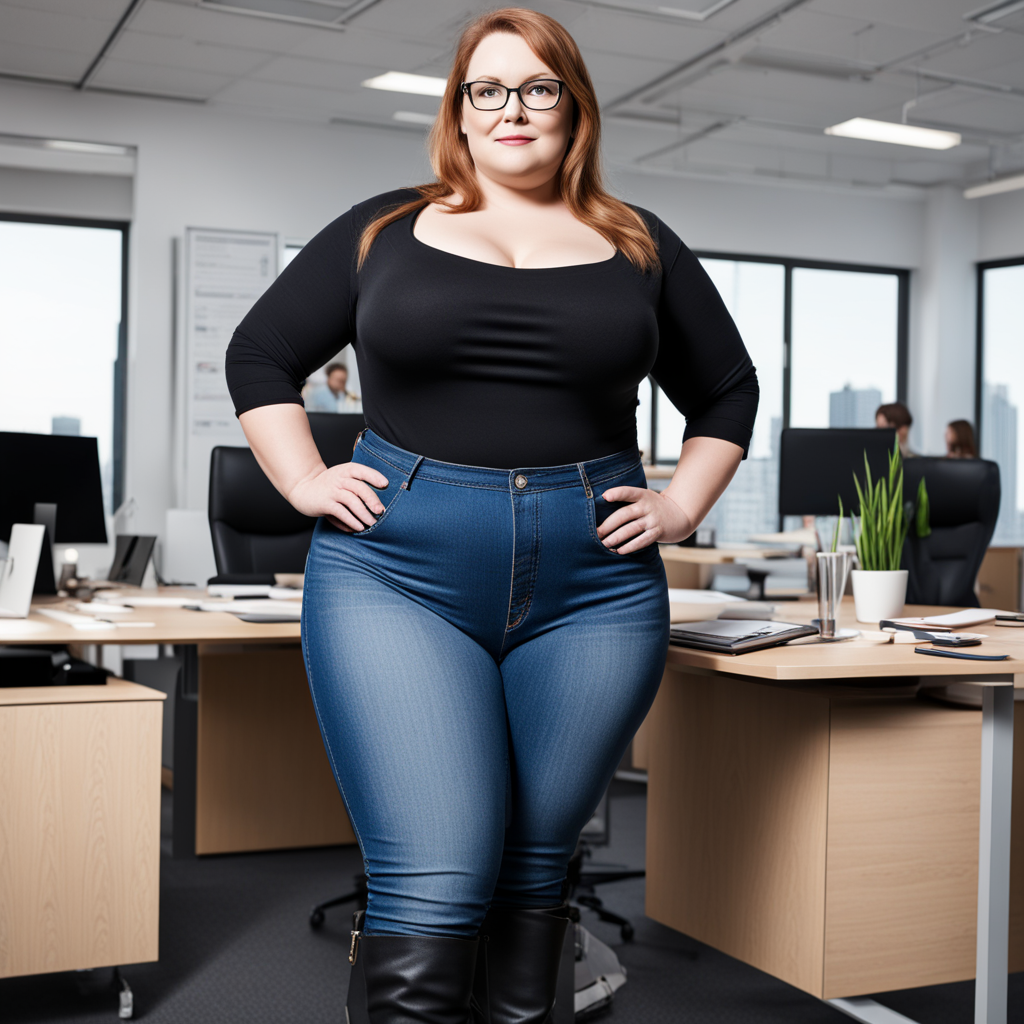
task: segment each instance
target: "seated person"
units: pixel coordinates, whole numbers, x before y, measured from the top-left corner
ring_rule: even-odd
[[[950,422],[946,427],[945,438],[947,449],[947,458],[977,458],[978,454],[972,424],[968,421],[962,419]]]
[[[312,386],[304,397],[306,412],[320,412],[339,413],[362,412],[362,404],[359,396],[347,390],[348,370],[344,363],[330,363],[326,369],[326,383]]]
[[[877,429],[896,429],[901,454],[904,458],[915,457],[918,454],[909,449],[908,440],[909,430],[913,422],[912,416],[907,406],[900,402],[885,403],[877,408],[875,416]]]

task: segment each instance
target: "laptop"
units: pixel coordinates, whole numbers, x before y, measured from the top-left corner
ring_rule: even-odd
[[[0,564],[0,618],[26,618],[29,612],[46,527],[42,525],[16,523],[12,525],[7,560]]]

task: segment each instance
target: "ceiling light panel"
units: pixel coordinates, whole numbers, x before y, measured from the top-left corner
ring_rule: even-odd
[[[988,196],[1016,190],[1024,189],[1024,174],[1017,174],[1012,176],[1005,177],[968,188],[963,193],[965,198],[970,199],[981,198]]]
[[[385,73],[363,81],[364,87],[378,90],[441,97],[444,93],[446,82],[444,78],[393,71],[389,71]]]
[[[858,117],[826,128],[825,133],[829,135],[936,150],[946,150],[959,145],[962,139],[959,133]]]

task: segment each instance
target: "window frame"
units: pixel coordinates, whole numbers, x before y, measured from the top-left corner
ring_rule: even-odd
[[[793,270],[804,269],[894,275],[897,279],[897,363],[896,400],[905,403],[907,399],[909,356],[910,269],[880,265],[825,261],[777,256],[755,255],[713,250],[695,249],[692,253],[699,259],[713,259],[740,262],[765,263],[780,265],[784,268],[782,427],[789,428],[791,405],[792,330]],[[675,465],[675,459],[657,459],[657,406],[661,391],[652,378],[651,426],[651,449],[654,465]]]
[[[974,407],[975,441],[980,458],[982,448],[982,437],[985,426],[983,419],[984,363],[984,295],[985,271],[1012,266],[1024,265],[1024,255],[1015,257],[980,262],[976,263],[976,329],[975,352],[975,384]]]
[[[115,512],[124,501],[124,479],[127,390],[127,342],[130,221],[125,221],[25,213],[0,210],[0,221],[74,227],[95,228],[120,231],[121,235],[121,305],[113,390],[112,447],[113,478],[112,483],[112,505]]]

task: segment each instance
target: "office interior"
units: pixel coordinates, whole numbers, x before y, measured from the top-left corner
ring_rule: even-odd
[[[975,589],[980,606],[1023,611],[1024,485],[1024,5],[1007,0],[550,0],[521,5],[556,17],[580,44],[602,105],[604,170],[612,193],[659,216],[700,256],[740,327],[758,367],[762,399],[750,457],[708,521],[722,558],[663,552],[672,588],[785,598],[817,615],[806,573],[807,520],[778,514],[779,446],[783,428],[874,428],[876,406],[901,401],[913,412],[907,446],[916,456],[945,456],[950,422],[972,423],[981,459],[998,463],[1002,497]],[[210,456],[216,446],[243,447],[246,440],[196,366],[194,247],[205,237],[258,239],[270,258],[269,281],[325,225],[368,196],[432,179],[425,144],[457,33],[469,17],[499,5],[466,0],[0,0],[0,259],[6,280],[25,282],[42,266],[38,292],[0,287],[0,432],[97,435],[108,543],[54,543],[56,574],[72,548],[78,577],[106,579],[119,534],[157,538],[139,593],[166,581],[203,585],[219,571],[210,530]],[[138,734],[154,739],[162,791],[144,818],[161,853],[137,884],[155,900],[144,956],[124,961],[75,951],[19,960],[13,896],[20,879],[3,868],[3,847],[20,839],[0,828],[0,947],[0,1021],[110,1021],[129,985],[136,1018],[164,1021],[344,1021],[351,903],[329,909],[310,928],[310,907],[350,889],[362,863],[318,740],[303,747],[304,794],[280,793],[264,769],[225,766],[211,742],[214,717],[184,735],[175,715],[194,712],[204,680],[218,679],[218,715],[230,717],[254,677],[266,716],[249,738],[233,732],[221,750],[257,762],[285,678],[289,737],[310,737],[296,622],[273,627],[249,644],[243,622],[209,638],[109,641],[73,638],[74,654],[148,690],[116,699],[139,709]],[[595,888],[613,920],[581,903],[581,922],[623,969],[577,1017],[635,1022],[1009,1021],[1024,1014],[1024,813],[1004,822],[1012,872],[1001,984],[978,1010],[978,793],[981,708],[908,693],[911,668],[894,671],[888,699],[905,702],[939,738],[921,761],[893,759],[891,771],[944,778],[934,812],[962,801],[955,840],[940,831],[924,845],[939,860],[901,866],[893,902],[927,878],[930,910],[901,909],[893,971],[863,967],[874,988],[852,981],[826,919],[843,911],[791,893],[820,869],[822,894],[832,883],[824,859],[797,863],[794,877],[755,867],[765,849],[789,849],[754,809],[729,854],[756,878],[746,905],[721,910],[761,931],[756,940],[713,924],[721,889],[701,879],[716,855],[665,824],[676,814],[670,791],[700,757],[673,758],[673,731],[698,705],[664,683],[662,717],[642,728],[603,801],[583,868],[637,874]],[[637,432],[652,489],[663,489],[677,458],[684,421],[651,383],[641,387]],[[834,722],[869,728],[834,686],[808,714],[833,723],[818,781],[826,818],[849,791],[827,789],[844,757]],[[784,712],[748,692],[771,689],[709,661],[692,679],[719,674],[740,730]],[[853,877],[874,819],[864,807],[829,831],[828,860]],[[0,689],[0,783],[14,779],[28,742],[5,713],[40,702],[3,699]],[[217,818],[233,791],[294,813],[282,827]],[[888,142],[826,131],[858,117],[946,134]],[[1012,661],[989,673],[1024,690],[1009,625],[993,641]],[[819,953],[780,948],[799,930],[818,931]],[[57,906],[44,930],[107,928],[102,921],[70,923]],[[100,319],[80,346],[74,335],[78,305]],[[105,232],[96,250],[75,247],[74,230]],[[360,393],[358,361],[347,349],[348,391]],[[719,808],[744,802],[726,787],[710,788]],[[391,86],[367,85],[390,71],[418,77]],[[928,943],[955,919],[957,940]],[[860,945],[883,940],[861,921]],[[659,764],[673,784],[653,794]],[[1020,739],[1012,778],[1024,785]],[[962,886],[947,901],[939,875]],[[87,265],[102,248],[106,270]],[[761,917],[788,921],[778,934]]]

